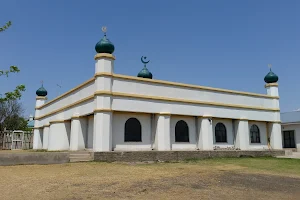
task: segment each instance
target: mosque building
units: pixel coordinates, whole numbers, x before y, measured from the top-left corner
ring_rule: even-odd
[[[52,100],[47,101],[47,91],[43,86],[36,91],[36,106],[34,126],[34,136],[33,149],[46,149],[50,151],[63,150],[69,150],[73,151],[87,149],[97,152],[110,151],[165,151],[188,150],[237,149],[244,150],[257,150],[282,149],[282,141],[278,87],[278,76],[271,71],[264,78],[265,82],[266,94],[260,94],[201,86],[153,79],[153,75],[147,68],[148,61],[146,57],[140,58],[145,67],[138,73],[137,77],[118,74],[114,74],[115,46],[107,37],[104,28],[104,36],[95,46],[96,53],[95,58],[95,73],[92,78]]]

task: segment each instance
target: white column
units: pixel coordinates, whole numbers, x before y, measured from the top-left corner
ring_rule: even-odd
[[[41,128],[36,128],[34,129],[33,144],[33,149],[37,150],[38,149],[42,149],[43,147],[43,142],[42,144],[43,138],[43,129]]]
[[[282,141],[281,124],[279,123],[268,123],[269,134],[270,138],[270,145],[272,149],[282,149]]]
[[[87,143],[87,147],[85,147],[90,149],[93,148],[93,136],[94,130],[93,132],[94,126],[94,116],[89,116],[88,119],[88,128]]]
[[[274,96],[274,97],[278,97],[279,95],[278,87],[278,83],[267,83],[265,86],[265,87],[267,91],[267,95]],[[272,98],[272,107],[274,108],[278,108],[279,110],[279,100],[278,98],[274,98],[273,100]]]
[[[71,122],[71,127],[70,146],[70,150],[74,151],[79,150],[85,149],[86,140],[87,134],[87,120],[85,117],[73,116]]]
[[[198,140],[198,148],[201,150],[213,150],[213,132],[212,121],[212,117],[210,116],[204,116],[202,117],[198,117],[198,129],[197,131],[199,135]]]
[[[113,113],[111,107],[112,102],[112,98],[111,93],[113,80],[111,75],[113,74],[114,70],[114,63],[115,57],[111,54],[104,53],[100,53],[95,56],[96,63],[95,64],[95,89],[96,89],[94,102],[95,101],[94,119],[93,138],[93,151],[112,151],[112,127]]]
[[[71,127],[70,126],[70,122],[67,122],[63,120],[58,120],[50,122],[49,140],[48,149],[50,151],[70,150],[69,149],[69,141],[70,137],[69,132]]]
[[[50,125],[48,124],[44,126],[43,133],[43,149],[46,149],[47,151],[48,147],[49,135]]]
[[[156,142],[155,148],[159,151],[166,151],[171,150],[170,137],[170,121],[171,115],[168,113],[160,113],[157,117],[156,134],[155,140]]]
[[[248,120],[246,119],[239,119],[241,120],[236,120],[235,123],[236,130],[235,131],[235,147],[240,149],[241,150],[248,150],[249,148],[249,127]]]
[[[40,111],[39,107],[44,104],[47,98],[46,97],[42,97],[38,96],[36,98],[36,102],[35,119],[36,117],[34,124],[33,147],[33,149],[42,149],[43,147],[43,128],[41,123],[40,125],[40,120],[38,120],[38,118],[41,114],[40,115]]]
[[[112,116],[114,114],[110,111],[106,111],[102,110],[104,111],[95,111],[94,116],[94,122],[93,149],[95,151],[112,151]]]

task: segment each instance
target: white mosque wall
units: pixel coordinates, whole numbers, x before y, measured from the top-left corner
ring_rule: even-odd
[[[234,147],[234,142],[235,138],[234,138],[233,121],[230,119],[224,119],[214,118],[212,119],[213,131],[213,146],[216,147],[223,148]],[[215,132],[215,128],[218,123],[222,123],[226,127],[227,141],[228,142],[224,143],[216,142]]]
[[[280,121],[280,114],[277,114],[273,111],[255,110],[251,109],[233,108],[216,106],[212,106],[196,104],[190,104],[178,102],[165,102],[157,100],[147,100],[131,98],[119,97],[114,97],[112,103],[112,109],[114,110],[123,111],[136,112],[155,113],[166,112],[177,115],[198,116],[202,116],[209,115],[213,117],[220,118],[236,119],[245,118],[250,120],[263,121]]]
[[[127,150],[131,151],[140,150],[151,150],[152,148],[152,143],[151,118],[151,114],[142,114],[124,113],[120,113],[116,112],[113,114],[112,133],[112,140],[113,144],[112,145],[114,150],[116,151],[121,150],[125,151]],[[125,142],[125,125],[126,121],[130,118],[136,118],[141,123],[142,131],[142,141],[140,142]]]
[[[249,121],[249,149],[254,149],[252,150],[259,149],[268,149],[268,141],[267,130],[267,126],[266,122]],[[253,124],[257,125],[259,129],[260,135],[260,143],[251,143],[250,129]]]
[[[251,106],[269,108],[279,108],[274,106],[272,99],[267,97],[263,97],[244,95],[226,92],[217,91],[194,88],[175,86],[171,85],[133,80],[126,79],[114,78],[112,91],[115,92],[134,94],[153,96],[181,99],[188,100],[193,100],[209,102],[228,104],[235,104],[247,106]]]
[[[171,149],[174,150],[194,150],[197,148],[196,129],[196,119],[195,117],[187,116],[171,116],[170,126],[170,131]],[[186,122],[188,126],[189,130],[189,142],[175,142],[175,127],[177,122],[179,121],[182,120]]]
[[[80,101],[86,98],[91,97],[93,96],[95,91],[94,82],[89,80],[89,83],[81,87],[70,92],[69,94],[65,95],[57,100],[54,99],[53,101],[51,100],[45,103],[41,108],[40,116],[54,111],[66,106],[68,106],[72,104]],[[82,105],[83,107],[82,111],[83,111],[87,108]],[[76,107],[80,109],[82,107],[77,106]]]
[[[294,134],[296,146],[298,152],[300,152],[300,124],[283,124],[282,127],[282,142],[284,142],[283,132],[286,131],[294,131]]]

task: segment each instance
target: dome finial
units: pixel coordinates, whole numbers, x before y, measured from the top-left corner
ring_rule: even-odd
[[[108,27],[104,26],[102,27],[102,31],[104,34],[104,36],[106,36],[107,28]]]
[[[153,79],[152,78],[152,73],[148,70],[146,66],[150,61],[151,60],[146,61],[147,57],[146,56],[142,56],[141,59],[141,61],[144,65],[143,69],[138,73],[138,77],[145,78]]]
[[[264,81],[267,83],[275,83],[277,82],[279,78],[278,77],[271,69],[272,68],[272,64],[268,64],[269,69],[270,67],[270,72],[265,76]]]

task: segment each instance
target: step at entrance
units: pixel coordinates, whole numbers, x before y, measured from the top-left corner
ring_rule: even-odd
[[[75,152],[70,152],[69,156],[70,160],[70,162],[84,162],[93,161],[93,157],[92,152],[84,151],[73,151]]]

